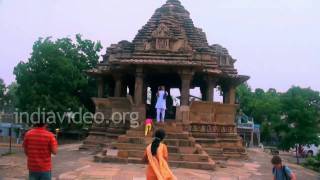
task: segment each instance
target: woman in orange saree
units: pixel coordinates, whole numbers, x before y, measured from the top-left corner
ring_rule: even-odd
[[[144,160],[149,163],[148,164],[146,172],[147,180],[176,180],[176,178],[173,174],[168,164],[168,152],[167,147],[165,144],[161,143],[162,141],[165,137],[165,131],[161,129],[160,129],[155,132],[155,136],[153,142],[149,145],[147,147],[145,151]]]

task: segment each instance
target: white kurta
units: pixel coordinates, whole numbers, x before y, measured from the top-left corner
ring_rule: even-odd
[[[155,108],[158,109],[166,109],[166,99],[163,98],[165,93],[167,93],[163,90],[159,90],[161,91],[158,91],[158,95],[157,102]]]

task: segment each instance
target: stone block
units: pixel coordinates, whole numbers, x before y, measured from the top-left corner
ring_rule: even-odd
[[[194,154],[196,151],[197,150],[193,147],[179,147],[179,152],[183,154]]]
[[[183,160],[183,161],[192,162],[207,162],[208,160],[208,156],[198,155],[191,155],[187,154],[189,155],[181,155]]]
[[[127,136],[123,135],[122,135],[118,137],[118,142],[123,143],[124,143],[128,142],[129,138]]]
[[[129,155],[128,151],[121,150],[120,152],[119,150],[117,156],[120,158],[128,158],[129,156]]]
[[[194,142],[187,140],[179,140],[178,142],[178,146],[182,147],[183,146],[194,146]]]
[[[182,120],[182,122],[188,124],[190,121],[189,114],[189,110],[190,112],[189,106],[181,106],[180,108]]]
[[[107,156],[103,158],[101,162],[110,163],[110,162],[113,163],[117,163],[126,164],[128,163],[128,159],[126,158],[112,157],[114,156],[109,157],[111,156]]]

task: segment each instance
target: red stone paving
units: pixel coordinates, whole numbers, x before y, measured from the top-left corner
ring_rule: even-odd
[[[54,179],[65,180],[69,180],[73,179],[80,180],[145,180],[144,171],[145,173],[145,165],[130,164],[126,165],[105,163],[96,163],[92,161],[92,155],[86,152],[82,152],[78,151],[79,144],[72,144],[70,145],[64,145],[60,147],[59,154],[53,158],[54,162],[54,168],[53,173]],[[250,159],[246,161],[241,161],[231,160],[221,163],[226,165],[226,168],[219,168],[215,171],[194,170],[179,168],[173,168],[173,171],[177,178],[183,180],[251,180],[271,180],[271,169],[270,160],[271,156],[257,149],[252,149],[248,151]],[[0,179],[24,179],[27,175],[25,156],[21,152],[10,156],[0,157]],[[316,180],[320,179],[319,174],[297,165],[285,162],[295,171],[299,179],[312,180]]]

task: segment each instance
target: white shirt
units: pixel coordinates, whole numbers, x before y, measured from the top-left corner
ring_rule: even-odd
[[[164,90],[160,90],[159,92],[158,90],[158,95],[157,102],[155,108],[160,109],[166,109],[166,99],[163,98],[166,93]]]

